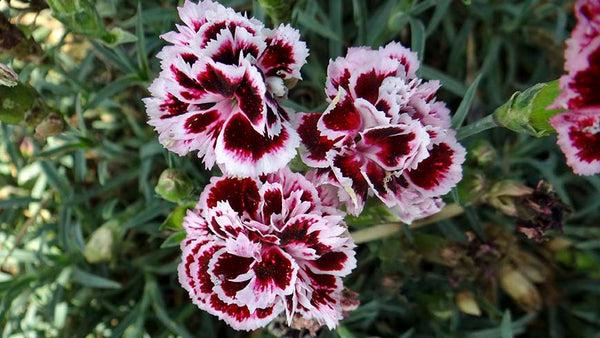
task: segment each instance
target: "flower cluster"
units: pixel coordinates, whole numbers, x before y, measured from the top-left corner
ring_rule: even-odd
[[[575,11],[578,22],[570,37],[567,41],[567,48],[565,52],[565,70],[569,73],[561,77],[560,82],[561,93],[549,108],[566,109],[566,112],[553,116],[549,121],[558,133],[558,144],[565,155],[568,163],[576,174],[583,175],[592,175],[600,172],[600,97],[599,93],[600,89],[600,36],[600,3],[595,0],[580,0],[576,2]]]
[[[450,129],[450,113],[443,102],[436,101],[434,96],[440,85],[438,81],[423,82],[415,73],[419,66],[416,54],[399,44],[393,42],[378,50],[363,48],[351,48],[345,57],[340,57],[330,63],[325,91],[331,103],[324,113],[299,114],[297,120],[298,132],[306,151],[302,156],[303,162],[316,169],[311,174],[315,182],[328,190],[337,190],[339,200],[346,204],[347,210],[357,216],[362,210],[367,196],[373,194],[394,211],[402,221],[409,222],[438,212],[443,205],[440,196],[450,191],[462,177],[461,165],[465,158],[465,149],[457,142],[454,131]]]
[[[267,29],[259,20],[251,19],[217,3],[206,1],[195,4],[187,0],[179,10],[179,14],[185,25],[177,25],[177,32],[170,32],[162,36],[169,44],[158,55],[163,70],[150,87],[152,97],[145,99],[149,123],[159,132],[159,141],[168,149],[180,155],[196,150],[208,169],[216,163],[223,172],[231,175],[250,176],[273,172],[284,166],[295,156],[299,138],[288,122],[290,116],[276,101],[287,96],[286,84],[300,78],[300,70],[308,54],[305,43],[299,40],[299,32],[287,25],[281,25],[275,30]]]
[[[298,79],[308,51],[296,30],[285,24],[272,31],[258,21],[209,0],[195,4],[187,0],[178,12],[184,23],[162,37],[169,43],[159,54],[162,71],[150,87],[151,97],[145,100],[149,122],[159,132],[159,141],[168,149],[180,155],[196,150],[208,169],[216,163],[226,176],[210,180],[193,212],[189,210],[183,222],[187,238],[181,243],[182,261],[178,268],[179,280],[198,307],[220,318],[236,329],[250,330],[265,326],[277,316],[293,326],[301,322],[334,328],[343,316],[344,311],[359,303],[344,296],[342,280],[356,265],[353,242],[347,232],[342,205],[353,214],[360,214],[369,193],[375,195],[407,222],[438,212],[443,204],[440,196],[448,192],[461,178],[465,152],[450,128],[449,110],[434,98],[440,82],[424,82],[416,77],[418,62],[416,55],[396,42],[376,51],[365,48],[351,48],[347,55],[330,63],[325,91],[331,104],[324,113],[305,113],[292,117],[279,103],[287,98],[288,87]],[[304,175],[291,172],[286,166],[295,155],[301,140],[306,149],[301,158],[315,169]]]
[[[276,173],[264,176],[260,179],[248,178],[213,178],[202,194],[194,211],[189,211],[184,220],[187,237],[182,243],[183,261],[179,266],[179,281],[189,293],[194,303],[206,311],[219,317],[236,329],[250,330],[264,326],[279,314],[285,312],[289,324],[295,314],[333,328],[342,317],[341,293],[343,289],[341,278],[349,273],[356,265],[352,240],[344,235],[346,229],[342,222],[343,213],[322,203],[315,187],[300,174],[293,173],[288,169],[283,169]]]

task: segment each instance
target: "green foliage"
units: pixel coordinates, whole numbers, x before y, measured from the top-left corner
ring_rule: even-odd
[[[182,218],[215,172],[207,171],[194,155],[179,158],[163,149],[146,120],[142,98],[149,96],[147,88],[160,69],[156,54],[165,43],[158,36],[175,28],[177,1],[153,0],[141,1],[125,0],[69,1],[46,1],[52,10],[41,10],[36,1],[25,1],[30,7],[1,8],[5,16],[19,22],[30,58],[1,53],[0,61],[17,71],[24,100],[19,109],[1,110],[0,143],[0,337],[43,336],[47,337],[136,336],[227,337],[246,336],[235,332],[214,317],[197,309],[177,281]],[[465,206],[464,215],[413,228],[405,227],[386,238],[357,246],[358,266],[344,284],[360,294],[361,307],[349,313],[336,331],[320,331],[319,337],[508,337],[520,335],[531,337],[591,336],[599,331],[600,273],[600,176],[578,177],[570,172],[552,137],[536,139],[499,128],[463,140],[466,147],[484,137],[495,154],[470,160],[465,171],[471,180],[446,197],[446,202]],[[266,19],[267,24],[285,20],[300,30],[310,49],[310,58],[302,70],[303,79],[290,93],[288,105],[301,112],[321,111],[327,106],[323,89],[329,59],[345,54],[346,47],[364,45],[376,48],[394,39],[414,48],[421,61],[420,77],[441,80],[440,96],[454,113],[453,125],[464,130],[508,101],[514,93],[558,78],[562,71],[563,42],[573,24],[568,0],[491,1],[409,0],[299,0],[291,8],[259,7],[273,1],[230,0],[223,3]],[[515,221],[481,199],[498,180],[515,179],[533,188],[541,178],[551,183],[559,197],[574,209],[562,233],[550,232],[546,243],[536,243],[513,231]],[[501,265],[507,263],[528,278],[545,277],[530,283],[542,294],[544,303],[540,311],[528,313],[498,285]],[[36,124],[21,123],[33,101],[64,119],[64,132],[48,138],[34,138]],[[194,189],[167,201],[154,192],[162,171],[174,167],[188,177]],[[390,222],[387,212],[374,206],[357,218],[347,218],[351,232]],[[471,289],[483,315],[478,317],[462,313],[455,301],[457,292]],[[513,255],[525,253],[537,257],[552,273],[548,275]],[[546,106],[556,87],[544,86],[535,98],[536,107]],[[545,115],[530,121],[535,130],[549,131]],[[20,96],[0,86],[0,99],[20,100]],[[253,333],[252,337],[270,336],[266,330]],[[24,21],[29,14],[37,20]]]

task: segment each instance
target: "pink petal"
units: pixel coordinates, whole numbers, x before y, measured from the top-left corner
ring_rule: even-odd
[[[301,78],[300,69],[305,62],[308,55],[308,50],[304,41],[300,41],[300,32],[289,25],[282,24],[275,30],[269,32],[266,40],[267,46],[264,52],[258,60],[258,65],[266,76],[279,76],[285,79],[292,77],[297,78]]]
[[[322,115],[318,113],[313,113],[309,114],[298,114],[297,116],[298,126],[297,131],[300,137],[302,144],[305,148],[306,152],[301,153],[302,160],[308,165],[312,167],[323,167],[328,166],[328,161],[326,157],[327,152],[332,149],[335,143],[340,140],[343,136],[340,136],[332,141],[330,139],[321,135],[317,127],[317,124]]]
[[[338,154],[333,158],[332,169],[335,176],[343,188],[350,196],[353,205],[352,207],[348,206],[352,211],[353,214],[357,215],[361,212],[368,193],[369,186],[363,173],[363,167],[366,161],[359,154],[350,152],[343,154]]]
[[[462,178],[462,168],[461,166],[465,159],[466,150],[456,141],[454,134],[448,134],[441,136],[434,142],[433,147],[429,150],[430,156],[419,163],[417,168],[406,172],[406,176],[409,181],[413,183],[416,188],[427,196],[438,196],[448,193]]]
[[[274,172],[283,167],[296,155],[296,148],[299,143],[299,138],[295,131],[286,123],[282,123],[282,130],[278,135],[271,138],[257,133],[248,119],[243,114],[239,113],[232,116],[225,124],[215,146],[216,162],[226,174],[240,176],[256,176],[261,174]]]
[[[567,163],[577,175],[592,175],[600,173],[600,110],[596,108],[577,111],[571,111],[553,116],[549,121],[558,133],[558,144],[566,157]]]
[[[349,80],[349,86],[351,89],[352,96],[355,98],[362,98],[368,101],[374,105],[377,103],[379,96],[379,89],[385,79],[388,77],[396,75],[398,68],[398,64],[395,60],[382,58],[376,59],[378,60],[371,59],[369,63],[358,66],[352,70],[352,74]]]
[[[249,178],[219,177],[212,177],[209,185],[205,187],[205,192],[201,195],[198,207],[202,209],[209,208],[216,208],[219,202],[226,202],[241,216],[246,215],[254,216],[258,209],[260,197],[259,189],[255,181]]]
[[[317,122],[317,127],[324,136],[332,139],[336,139],[341,136],[348,136],[352,137],[359,131],[362,126],[362,120],[361,115],[356,109],[352,97],[344,89],[340,89],[339,97],[339,101],[334,100],[325,111],[322,115],[321,119]]]
[[[401,171],[407,168],[411,168],[415,162],[415,164],[420,162],[430,155],[426,148],[430,142],[429,136],[420,123],[413,120],[411,124],[391,125],[371,128],[361,133],[362,138],[357,146],[365,155],[377,163],[384,169],[390,171]]]
[[[403,66],[404,70],[404,76],[411,79],[416,77],[416,72],[419,67],[419,63],[417,53],[413,52],[409,49],[403,46],[397,42],[389,42],[386,46],[382,48],[380,47],[381,54],[390,58],[396,60]]]

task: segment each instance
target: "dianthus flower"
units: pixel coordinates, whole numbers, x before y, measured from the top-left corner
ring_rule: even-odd
[[[197,306],[223,320],[237,330],[250,330],[265,326],[279,314],[285,312],[289,324],[294,316],[301,316],[332,328],[336,326],[342,315],[341,295],[343,288],[341,277],[346,276],[356,265],[353,242],[347,234],[342,212],[322,202],[315,187],[301,175],[284,168],[276,173],[254,178],[213,177],[210,184],[204,190],[194,211],[188,211],[183,223],[188,237],[181,243],[182,261],[178,268],[179,280]]]
[[[593,0],[578,0],[575,5],[575,13],[578,22],[567,42],[567,47],[565,51],[565,70],[569,73],[561,77],[560,82],[561,93],[549,108],[566,109],[567,111],[550,118],[550,123],[556,130],[558,134],[558,144],[566,157],[567,163],[577,175],[592,175],[600,172],[600,44],[600,2]]]
[[[295,155],[299,141],[298,136],[289,123],[289,115],[276,101],[287,97],[286,83],[291,83],[300,78],[300,70],[308,54],[306,44],[299,40],[299,32],[288,25],[281,25],[275,30],[268,29],[259,21],[245,16],[210,0],[203,1],[196,4],[186,0],[183,7],[178,8],[180,17],[185,25],[177,25],[177,29],[162,36],[169,44],[157,55],[161,60],[162,71],[149,88],[152,97],[145,99],[149,123],[159,132],[159,141],[168,149],[180,155],[196,150],[208,169],[216,163],[227,175],[252,176],[274,172],[288,163]]]
[[[462,177],[461,165],[464,161],[465,149],[457,142],[454,131],[450,129],[450,113],[443,102],[436,101],[434,97],[440,85],[438,81],[423,82],[415,73],[419,66],[417,55],[400,44],[393,42],[378,50],[363,48],[350,48],[346,56],[329,63],[326,91],[330,104],[324,113],[298,114],[296,124],[305,151],[302,155],[303,162],[317,169],[309,174],[310,179],[325,190],[336,190],[340,201],[345,203],[348,211],[356,215],[360,213],[369,194],[373,194],[388,206],[406,223],[430,215],[440,210],[443,205],[440,196],[450,191]]]

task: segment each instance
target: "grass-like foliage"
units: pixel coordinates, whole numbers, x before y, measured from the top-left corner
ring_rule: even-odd
[[[445,101],[453,114],[452,124],[468,153],[463,169],[463,181],[444,198],[448,207],[439,214],[407,225],[395,222],[383,206],[369,199],[361,216],[345,218],[356,242],[357,268],[343,281],[346,287],[359,294],[360,306],[349,313],[335,330],[320,329],[318,337],[562,337],[591,337],[600,330],[600,176],[577,176],[569,169],[553,135],[540,138],[502,128],[488,129],[484,119],[518,92],[559,78],[563,71],[564,42],[575,24],[572,0],[493,1],[489,0],[333,0],[268,1],[231,0],[221,2],[273,26],[283,22],[297,28],[311,51],[299,81],[283,105],[300,112],[323,112],[327,106],[324,89],[328,61],[344,54],[351,45],[377,48],[395,40],[417,52],[421,63],[417,77],[442,81],[436,99]],[[17,87],[0,86],[0,337],[268,337],[286,334],[300,336],[310,334],[273,326],[250,333],[236,332],[215,317],[196,308],[178,281],[177,266],[181,260],[182,220],[211,178],[222,174],[216,168],[208,171],[195,154],[181,157],[164,149],[147,120],[143,98],[149,97],[148,87],[161,69],[156,54],[166,43],[158,36],[175,28],[178,2],[173,0],[13,1],[0,2],[0,61],[18,73]],[[157,188],[161,174],[168,168],[177,168],[176,197]],[[289,166],[296,172],[307,170],[298,157]]]

